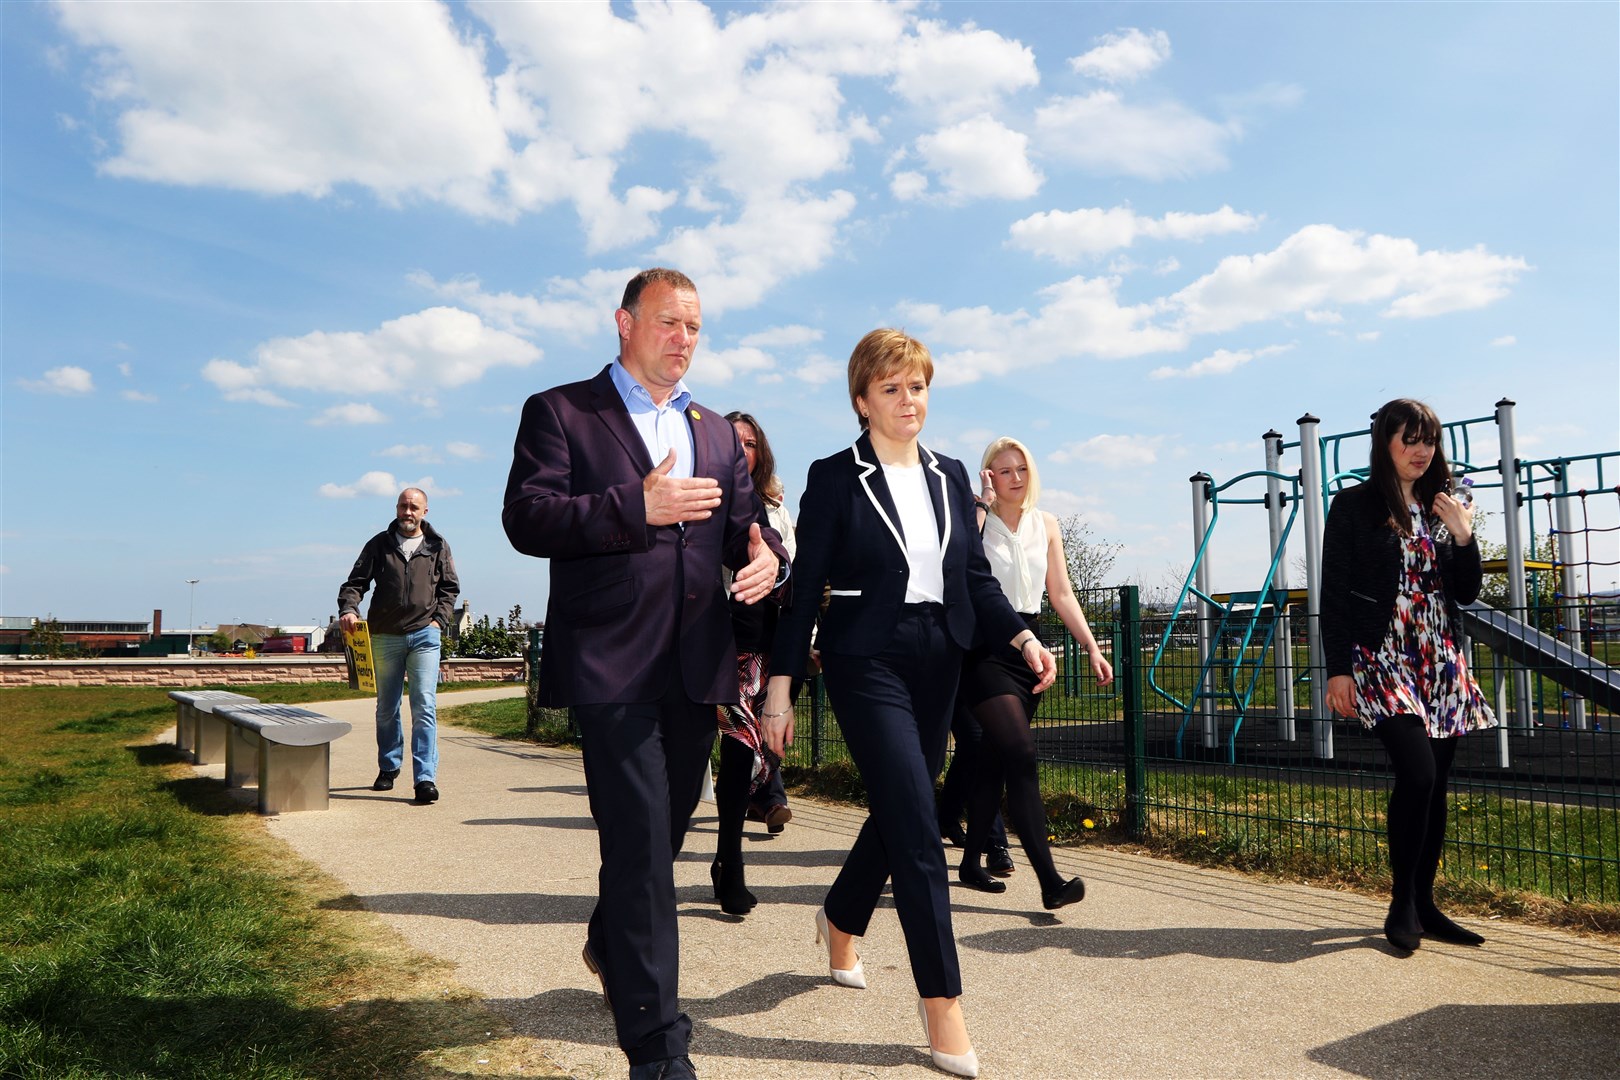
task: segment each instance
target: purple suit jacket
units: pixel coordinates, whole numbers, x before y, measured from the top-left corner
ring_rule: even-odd
[[[655,701],[666,691],[677,654],[686,695],[695,702],[724,704],[738,701],[736,655],[721,565],[737,570],[747,564],[748,527],[757,521],[757,501],[740,444],[722,413],[692,402],[686,412],[694,443],[693,475],[717,479],[724,499],[709,519],[679,528],[646,525],[643,479],[655,467],[606,368],[594,378],[536,393],[526,402],[515,442],[502,519],[511,544],[522,553],[550,560],[550,588],[540,675],[540,703],[551,706]],[[787,556],[775,531],[763,530],[767,542],[785,563]]]

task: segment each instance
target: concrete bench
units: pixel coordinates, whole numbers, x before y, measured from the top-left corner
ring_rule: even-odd
[[[257,781],[259,813],[266,814],[329,808],[330,743],[353,730],[350,723],[295,706],[270,704],[227,704],[216,707],[214,714],[228,725],[229,735],[226,750],[226,785],[245,788],[252,779]]]
[[[214,715],[214,709],[224,705],[250,705],[259,703],[256,698],[221,690],[174,690],[167,695],[177,703],[176,742],[177,749],[190,752],[196,764],[211,764],[222,760],[226,753],[226,724]]]

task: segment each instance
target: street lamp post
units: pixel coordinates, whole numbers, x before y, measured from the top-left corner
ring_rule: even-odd
[[[190,608],[188,612],[188,658],[194,657],[194,613],[195,585],[199,583],[200,579],[186,579],[186,583],[190,586]]]

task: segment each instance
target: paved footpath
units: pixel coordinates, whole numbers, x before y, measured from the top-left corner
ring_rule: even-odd
[[[1609,941],[1497,921],[1463,919],[1490,939],[1482,949],[1430,944],[1403,960],[1380,937],[1383,906],[1373,899],[1096,849],[1058,851],[1059,870],[1086,877],[1088,899],[1056,914],[1042,911],[1032,873],[1023,861],[1001,897],[953,888],[969,1023],[985,1077],[1613,1077],[1620,1074],[1620,951]],[[420,950],[455,963],[458,976],[576,1077],[624,1077],[610,1016],[578,956],[596,887],[596,841],[578,752],[504,741],[441,727],[441,803],[411,806],[408,776],[389,794],[368,790],[376,769],[370,700],[321,705],[356,728],[333,747],[331,810],[269,818],[270,832],[335,876]],[[852,808],[798,799],[793,823],[775,839],[751,822],[744,837],[749,884],[762,904],[742,920],[721,914],[707,882],[715,831],[713,804],[702,803],[676,872],[680,909],[683,1005],[694,1021],[693,1058],[702,1078],[939,1077],[928,1060],[898,921],[886,900],[861,946],[871,988],[861,992],[831,984],[811,920],[863,817]],[[441,706],[520,693],[505,689],[442,694]]]

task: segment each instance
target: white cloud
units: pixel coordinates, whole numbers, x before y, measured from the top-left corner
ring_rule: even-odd
[[[1160,327],[1151,322],[1158,309],[1154,304],[1122,305],[1116,295],[1120,279],[1075,277],[1038,291],[1044,305],[1033,315],[1023,310],[998,314],[987,307],[944,309],[932,304],[909,303],[899,306],[900,318],[934,350],[937,378],[944,386],[967,383],[1062,359],[1085,357],[1111,359],[1178,350],[1186,345],[1187,335],[1179,329]]]
[[[640,267],[592,271],[577,279],[549,278],[543,298],[506,292],[495,294],[485,292],[477,276],[466,276],[442,282],[421,271],[410,273],[407,278],[419,287],[474,311],[499,328],[527,336],[538,334],[561,334],[579,341],[612,329],[612,312],[617,308],[626,282],[639,271]]]
[[[1036,112],[1036,127],[1041,153],[1100,175],[1128,175],[1150,180],[1182,178],[1227,167],[1225,146],[1241,133],[1237,124],[1215,122],[1172,100],[1148,105],[1127,104],[1115,91],[1099,90],[1084,96],[1055,98]]]
[[[252,366],[217,358],[204,366],[202,374],[231,400],[262,400],[254,395],[274,387],[337,393],[410,393],[463,385],[481,378],[491,367],[502,366],[525,367],[540,358],[537,347],[509,333],[486,326],[477,315],[454,308],[436,307],[388,321],[372,332],[314,332],[301,337],[272,339],[256,349]]]
[[[905,170],[894,174],[890,182],[890,190],[894,197],[901,201],[910,201],[925,195],[929,186],[929,180],[925,174],[911,170]]]
[[[822,354],[815,354],[801,362],[792,372],[795,377],[811,385],[821,385],[845,377],[847,372],[847,364]]]
[[[1144,436],[1101,434],[1082,441],[1069,443],[1049,455],[1049,460],[1060,464],[1075,461],[1090,463],[1112,468],[1153,464],[1158,459],[1158,449],[1163,440],[1162,436]]]
[[[1360,332],[1355,335],[1355,340],[1368,343],[1376,342],[1381,336],[1381,331],[1372,331]]]
[[[481,460],[486,456],[483,450],[475,444],[458,441],[453,441],[446,444],[446,451],[453,457],[463,460],[472,461]]]
[[[396,444],[376,452],[377,456],[406,459],[421,463],[437,463],[442,460],[431,445],[423,444]]]
[[[931,21],[918,24],[915,35],[905,38],[898,52],[893,88],[902,99],[915,104],[933,107],[944,115],[963,114],[995,105],[1003,96],[1038,84],[1039,76],[1034,54],[1028,47],[967,23],[959,31]]]
[[[131,364],[127,362],[121,362],[116,366],[120,374],[127,378],[132,376],[133,372],[133,368]]]
[[[1491,340],[1490,345],[1494,347],[1510,347],[1517,344],[1516,336],[1512,335],[1504,335]]]
[[[740,341],[741,345],[761,348],[780,347],[789,347],[809,344],[822,340],[824,334],[822,330],[801,325],[788,325],[771,328],[745,336]]]
[[[1155,369],[1148,374],[1151,379],[1159,380],[1176,377],[1191,378],[1228,374],[1255,359],[1279,354],[1289,351],[1293,346],[1289,344],[1271,346],[1253,350],[1237,350],[1217,349],[1210,355],[1184,368],[1162,367]]]
[[[1225,205],[1210,213],[1169,212],[1158,218],[1136,214],[1130,207],[1086,208],[1070,211],[1042,211],[1013,223],[1009,230],[1009,246],[1067,263],[1132,246],[1138,238],[1163,240],[1200,241],[1210,236],[1252,231],[1257,227],[1262,217],[1233,210]]]
[[[329,407],[317,416],[311,419],[309,423],[316,426],[377,424],[386,422],[387,418],[378,410],[368,403],[348,403]]]
[[[38,380],[19,380],[20,385],[34,391],[67,395],[80,395],[92,393],[95,389],[92,374],[87,370],[79,366],[68,365],[46,370]]]
[[[1346,231],[1329,225],[1311,225],[1297,231],[1270,253],[1224,258],[1215,269],[1169,298],[1183,312],[1180,325],[1193,332],[1217,332],[1298,312],[1309,312],[1340,305],[1389,302],[1382,314],[1391,317],[1418,318],[1483,307],[1506,295],[1519,274],[1531,268],[1522,258],[1492,255],[1482,245],[1460,252],[1421,250],[1414,240]]]
[[[1315,324],[1336,325],[1344,322],[1343,315],[1337,311],[1329,310],[1307,310],[1303,313],[1306,321]]]
[[[440,199],[477,214],[498,212],[490,186],[511,155],[485,71],[482,44],[459,35],[444,4],[320,5],[299,9],[295,18],[279,5],[176,5],[62,4],[53,9],[69,34],[96,54],[95,96],[118,110],[118,151],[100,164],[108,175],[189,186],[218,186],[274,195],[326,196],[342,184],[361,184],[389,203],[416,196]]]
[[[1147,32],[1134,28],[1128,28],[1116,33],[1106,34],[1096,39],[1101,43],[1086,53],[1068,60],[1070,67],[1079,74],[1113,83],[1133,81],[1157,67],[1171,56],[1171,47],[1168,35],[1160,30]]]
[[[415,481],[400,481],[390,472],[375,470],[366,472],[352,483],[343,485],[329,482],[321,485],[318,492],[322,497],[336,499],[348,499],[363,495],[393,498],[403,489],[409,487],[420,488],[430,496],[451,496],[461,494],[455,489],[438,486],[431,475]]]
[[[155,395],[132,389],[125,389],[120,392],[120,397],[125,400],[140,403],[155,403],[160,399]]]
[[[1119,524],[1119,517],[1107,509],[1103,497],[1098,495],[1082,495],[1059,488],[1051,487],[1043,483],[1041,494],[1041,508],[1061,519],[1077,515],[1093,528],[1107,532],[1116,529]]]
[[[1025,198],[1035,194],[1044,182],[1044,176],[1028,161],[1028,136],[1007,127],[988,115],[980,115],[916,139],[916,154],[941,178],[947,198]]]
[[[716,385],[729,383],[736,377],[743,374],[768,372],[775,367],[775,361],[769,354],[758,348],[744,346],[732,349],[699,349],[685,379],[695,385]]]

